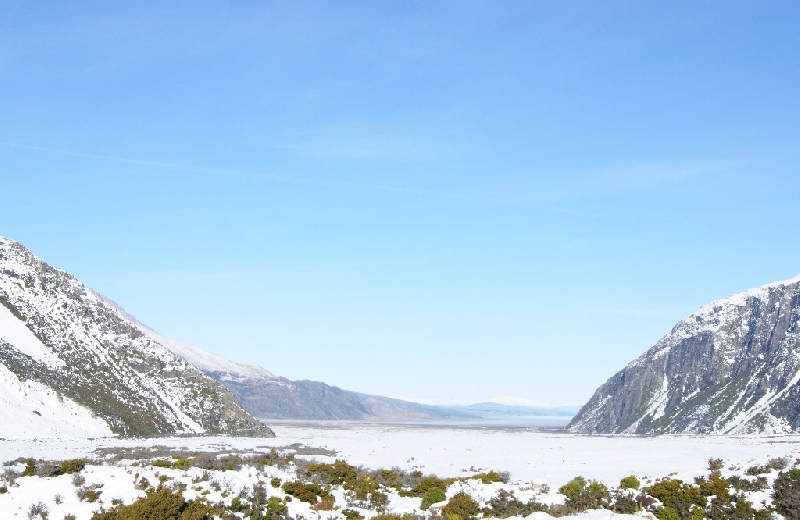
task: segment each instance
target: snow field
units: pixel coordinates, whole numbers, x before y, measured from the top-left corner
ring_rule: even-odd
[[[297,455],[331,463],[337,458],[372,469],[396,467],[444,477],[459,477],[490,470],[511,472],[511,484],[483,484],[476,480],[454,483],[447,491],[448,498],[463,490],[483,504],[496,495],[500,488],[511,489],[522,502],[534,496],[544,503],[561,503],[563,498],[556,489],[577,475],[599,480],[614,488],[622,477],[634,474],[644,482],[668,475],[691,482],[694,476],[706,475],[709,457],[724,459],[724,476],[743,473],[749,466],[766,463],[770,458],[785,457],[792,462],[800,456],[800,436],[748,437],[693,436],[628,437],[622,436],[583,436],[518,429],[487,429],[329,423],[323,424],[284,424],[273,427],[278,437],[271,439],[212,437],[183,437],[148,439],[126,439],[0,440],[0,461],[31,457],[48,460],[62,460],[82,457],[101,459],[99,448],[151,447],[200,452],[267,452],[273,449],[296,449],[305,446],[333,450],[336,455]],[[93,503],[79,500],[70,474],[52,478],[22,477],[0,497],[0,518],[26,518],[31,505],[42,501],[50,512],[49,518],[61,520],[67,512],[86,520],[102,506],[107,508],[117,501],[128,504],[145,494],[135,484],[143,477],[156,486],[160,478],[187,486],[184,495],[187,499],[203,497],[212,502],[229,502],[243,489],[249,490],[260,481],[264,482],[269,496],[284,496],[283,490],[269,485],[274,476],[284,482],[295,478],[292,467],[265,466],[263,470],[247,465],[236,471],[208,471],[193,467],[183,470],[134,465],[132,460],[101,465],[89,464],[83,472],[86,487],[102,483],[100,500]],[[306,503],[295,500],[288,503],[290,516],[314,520],[340,516],[334,511],[315,511]],[[419,513],[420,500],[390,493],[390,513]],[[613,518],[609,511],[590,511],[574,517],[583,520],[597,520]],[[346,508],[347,501],[342,488],[333,489],[337,507]],[[755,505],[769,499],[769,490],[749,495]],[[550,519],[548,514],[538,513],[526,518],[533,520]],[[545,496],[538,493],[544,483],[551,489]],[[17,463],[9,468],[21,471],[25,465]],[[616,513],[614,519],[635,518]]]

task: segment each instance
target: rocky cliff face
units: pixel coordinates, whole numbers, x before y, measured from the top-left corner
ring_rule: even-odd
[[[800,277],[768,285],[713,302],[684,319],[653,347],[603,384],[569,424],[568,431],[580,433],[634,433],[638,434],[679,433],[783,433],[800,432]]]
[[[211,433],[220,434],[273,436],[272,431],[244,410],[226,388],[165,347],[160,337],[133,319],[113,303],[85,286],[68,273],[50,266],[16,242],[0,237],[0,359],[7,391],[22,399],[31,388],[45,389],[41,395],[54,395],[53,399],[40,399],[32,413],[42,417],[52,412],[53,418],[59,415],[50,409],[65,403],[105,423],[112,433],[127,435],[159,435]],[[4,418],[4,420],[30,420],[26,418]],[[0,437],[5,428],[0,423]]]

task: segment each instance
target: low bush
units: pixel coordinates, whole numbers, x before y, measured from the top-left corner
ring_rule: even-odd
[[[627,489],[638,490],[641,485],[640,479],[632,475],[631,476],[625,477],[620,480],[619,489]]]
[[[484,517],[504,518],[513,517],[525,517],[534,512],[544,512],[548,511],[548,507],[544,504],[540,503],[533,499],[526,503],[524,503],[515,497],[514,492],[501,489],[498,494],[487,502],[487,507],[483,508]]]
[[[283,484],[282,488],[287,494],[296,498],[301,501],[313,504],[317,503],[318,497],[321,498],[329,496],[328,491],[323,488],[318,484],[314,483],[307,483],[297,480],[295,481],[290,481]]]
[[[61,461],[56,471],[51,474],[51,476],[56,476],[66,474],[72,474],[79,473],[84,470],[87,463],[86,459],[73,459]]]
[[[344,516],[346,520],[362,520],[364,519],[363,515],[359,512],[352,509],[343,509],[341,512]]]
[[[401,496],[423,497],[429,489],[434,488],[445,490],[454,482],[454,479],[442,479],[435,476],[431,475],[420,479],[410,490],[400,492]]]
[[[780,472],[773,485],[773,503],[777,512],[787,518],[794,519],[800,518],[800,469],[793,469],[786,472]]]
[[[480,512],[480,505],[471,496],[463,492],[459,492],[450,499],[445,506],[442,507],[442,515],[449,520],[470,520],[475,518]]]
[[[563,494],[566,498],[565,505],[567,512],[578,512],[593,509],[608,508],[610,500],[610,493],[607,487],[603,483],[594,480],[587,482],[583,476],[579,476],[559,488],[559,493]]]
[[[313,463],[309,464],[306,470],[310,477],[316,477],[320,478],[322,484],[331,485],[343,485],[346,489],[353,486],[358,476],[357,469],[343,460],[337,459],[334,463],[330,464],[322,463]]]
[[[31,504],[28,511],[27,516],[29,520],[37,519],[47,520],[49,516],[49,510],[46,505],[42,502],[36,502],[38,503]]]
[[[699,487],[687,484],[680,480],[667,478],[659,480],[647,488],[646,491],[649,495],[661,501],[666,511],[661,514],[668,515],[672,514],[669,510],[675,511],[678,519],[684,519],[691,518],[691,510],[696,506],[701,508],[705,508],[707,501],[705,496],[703,496]],[[655,514],[658,516],[658,509]]]
[[[508,483],[510,480],[510,473],[506,472],[497,472],[492,470],[488,472],[480,473],[468,477],[468,479],[479,479],[483,484],[500,483]]]
[[[161,487],[129,505],[121,505],[109,510],[96,513],[92,516],[92,520],[210,520],[214,513],[211,507],[202,500],[194,501],[186,501],[180,491],[174,491],[165,487]]]
[[[422,498],[420,509],[424,511],[428,509],[431,505],[436,503],[445,501],[447,499],[445,490],[437,487],[430,487],[425,493]]]

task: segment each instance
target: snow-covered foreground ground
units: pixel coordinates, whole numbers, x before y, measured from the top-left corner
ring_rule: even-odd
[[[577,475],[602,481],[615,488],[623,476],[635,475],[642,479],[672,476],[690,481],[693,477],[706,474],[709,458],[723,458],[726,468],[746,468],[782,456],[793,463],[800,455],[800,436],[742,437],[701,436],[624,437],[573,435],[512,428],[487,429],[357,424],[275,424],[276,439],[258,439],[211,437],[139,439],[49,440],[0,440],[0,461],[30,458],[45,460],[62,460],[84,457],[96,460],[100,448],[163,446],[197,452],[235,450],[266,452],[273,448],[285,448],[300,445],[335,451],[336,455],[312,455],[321,460],[332,462],[336,457],[371,469],[384,468],[416,469],[442,477],[459,477],[490,470],[511,472],[511,483],[523,490],[545,482],[553,491]],[[90,466],[83,473],[88,485],[103,483],[101,502],[78,501],[70,475],[47,478],[31,477],[17,478],[17,486],[0,495],[0,518],[27,518],[31,503],[41,501],[48,507],[50,519],[61,520],[67,513],[86,519],[103,504],[109,508],[113,498],[128,503],[145,493],[134,488],[135,474],[148,475],[157,482],[159,474],[186,480],[189,486],[185,495],[192,499],[192,483],[202,472],[198,467],[183,471],[160,468],[130,468],[123,463]],[[220,479],[232,492],[274,476],[285,480],[294,478],[283,470],[270,469],[271,474],[255,474],[252,467],[227,472]],[[310,518],[328,518],[330,512],[312,511],[304,503],[290,502],[290,513]],[[392,499],[391,510],[398,512],[413,512],[420,499]],[[497,492],[495,484],[487,486],[474,485],[470,490],[475,497],[489,498]],[[586,512],[575,518],[590,519],[610,518],[611,512]],[[541,512],[527,518],[550,518]],[[205,493],[209,500],[220,499],[213,493]],[[20,471],[25,464],[18,464],[13,467]]]

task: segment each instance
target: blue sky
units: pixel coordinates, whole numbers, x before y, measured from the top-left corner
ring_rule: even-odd
[[[11,3],[0,8],[0,235],[20,241],[51,264],[66,269],[161,333],[294,379],[313,379],[368,393],[408,398],[471,401],[507,395],[552,403],[583,403],[598,385],[657,341],[681,318],[711,300],[800,273],[797,194],[800,187],[800,3],[788,2],[355,2],[149,2]]]

